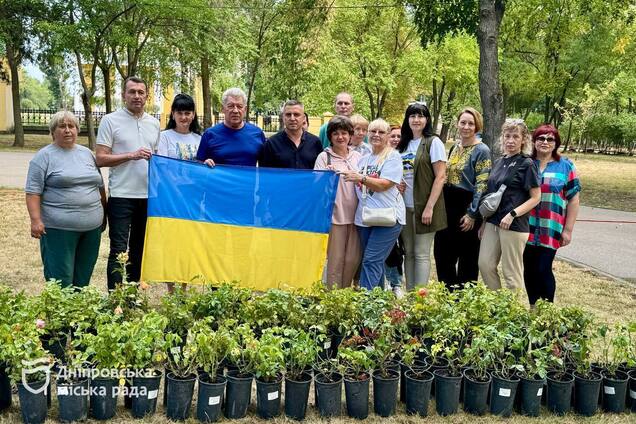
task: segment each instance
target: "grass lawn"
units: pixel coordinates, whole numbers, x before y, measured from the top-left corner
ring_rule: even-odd
[[[40,292],[43,284],[42,270],[38,242],[30,237],[28,216],[24,202],[24,194],[18,189],[0,189],[0,273],[0,282],[19,290],[24,290],[28,293],[35,294]],[[611,280],[561,262],[555,262],[557,285],[556,303],[562,305],[579,305],[595,315],[599,320],[610,323],[633,321],[636,308],[636,290],[634,285]],[[512,424],[529,423],[545,424],[554,422],[571,423],[580,422],[581,418],[572,414],[559,418],[544,411],[539,419],[526,418],[516,415],[509,419],[497,419],[491,416],[477,417],[461,413],[445,418],[436,416],[432,402],[426,422],[441,423],[476,423],[507,422]],[[108,239],[104,233],[97,265],[91,283],[105,291],[106,286],[105,269],[108,250]],[[158,412],[154,417],[141,420],[132,419],[121,405],[117,418],[109,422],[116,423],[170,423],[163,414],[163,406],[158,406]],[[405,416],[403,405],[399,405],[398,415],[389,419],[383,419],[372,414],[365,422],[394,424],[422,422],[422,418]],[[584,421],[591,423],[635,423],[634,414],[611,415],[600,414]],[[18,399],[14,396],[14,405],[9,412],[0,414],[0,424],[20,422]],[[248,417],[236,422],[243,423],[261,421],[255,417],[256,394],[254,386],[251,409]],[[306,423],[317,424],[325,421],[319,419],[314,408],[310,406]],[[157,285],[151,289],[153,302],[156,303],[160,295],[165,293],[165,285]],[[58,422],[55,400],[47,422]],[[334,423],[352,423],[360,421],[345,418],[330,420]],[[276,423],[291,421],[281,418],[269,422]],[[310,405],[314,403],[312,394],[310,394]]]

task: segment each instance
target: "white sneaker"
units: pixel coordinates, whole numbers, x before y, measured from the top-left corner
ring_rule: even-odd
[[[397,299],[401,299],[404,295],[404,294],[400,286],[396,286],[392,288],[393,293],[396,297]]]

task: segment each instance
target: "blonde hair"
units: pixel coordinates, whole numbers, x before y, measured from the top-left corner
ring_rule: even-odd
[[[385,131],[385,138],[386,144],[384,149],[379,153],[378,158],[378,165],[383,163],[391,152],[394,150],[388,141],[391,128],[389,124],[382,118],[378,118],[369,123],[368,130],[370,132],[374,129],[381,129]]]
[[[523,119],[518,119],[507,118],[502,127],[501,133],[497,147],[502,154],[504,151],[504,134],[507,132],[513,131],[517,128],[520,132],[522,137],[522,142],[521,151],[523,154],[530,155],[532,152],[532,140],[530,132],[528,128]]]
[[[354,114],[349,118],[351,122],[354,127],[357,125],[364,125],[368,126],[369,125],[369,121],[361,115],[359,114]]]
[[[466,113],[472,115],[474,119],[475,123],[475,133],[479,133],[483,128],[483,118],[480,112],[475,109],[471,107],[466,107],[461,110],[457,116],[457,121],[458,123],[461,117],[464,113]]]
[[[55,113],[51,118],[49,125],[49,131],[51,136],[52,136],[56,128],[62,123],[67,120],[73,123],[78,132],[80,131],[80,127],[78,118],[72,113],[66,110],[62,110]]]

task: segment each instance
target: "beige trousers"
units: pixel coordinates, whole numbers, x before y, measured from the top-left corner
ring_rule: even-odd
[[[497,268],[500,261],[502,266],[503,277],[505,285],[508,289],[515,290],[523,288],[523,254],[528,237],[528,233],[517,232],[503,229],[490,223],[486,223],[481,241],[478,262],[481,275],[484,282],[490,289],[495,290],[502,287]]]
[[[338,225],[332,224],[330,229],[327,253],[327,286],[331,288],[341,288],[350,287],[360,262],[361,250],[359,237],[355,224]]]
[[[405,252],[404,267],[407,290],[413,290],[417,285],[428,284],[430,275],[431,263],[431,247],[435,236],[435,232],[420,234],[416,234],[415,225],[415,219],[421,219],[421,217],[415,217],[414,208],[406,208],[406,224],[403,228],[401,234]]]

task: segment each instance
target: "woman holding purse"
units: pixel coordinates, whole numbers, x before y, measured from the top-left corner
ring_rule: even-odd
[[[356,193],[359,200],[356,211],[355,220],[361,242],[362,258],[362,267],[360,277],[360,287],[370,290],[376,287],[383,287],[384,279],[384,263],[397,239],[405,222],[405,212],[404,203],[396,185],[402,181],[402,162],[400,156],[388,143],[390,128],[389,124],[381,119],[376,119],[370,123],[368,128],[369,140],[372,150],[371,154],[362,157],[358,163],[359,172],[351,171],[341,172],[346,182],[354,182],[356,186]]]
[[[537,164],[528,155],[532,150],[531,138],[526,124],[520,119],[507,119],[503,125],[500,146],[503,156],[494,163],[489,177],[487,194],[495,193],[505,184],[498,206],[492,215],[486,218],[479,231],[481,242],[478,263],[483,280],[490,289],[495,290],[502,287],[497,268],[501,259],[504,280],[506,287],[512,290],[521,289],[523,285],[523,253],[529,234],[528,214],[540,201],[540,182]],[[485,195],[483,201],[487,200]]]

